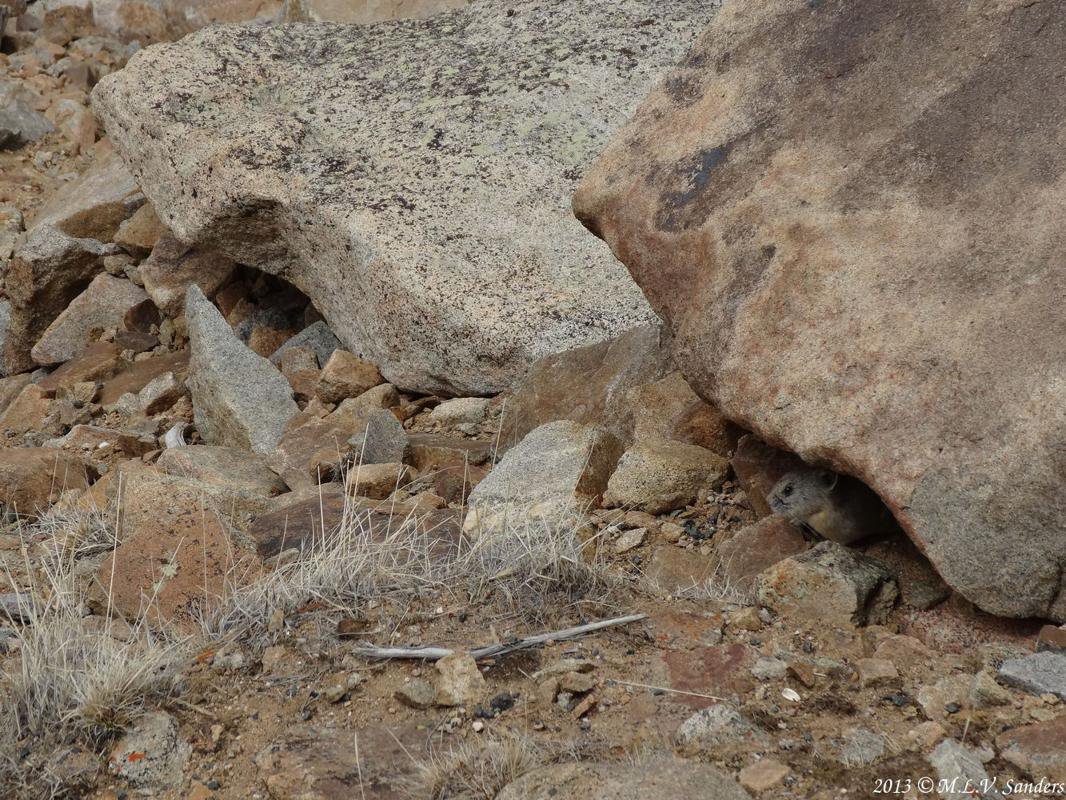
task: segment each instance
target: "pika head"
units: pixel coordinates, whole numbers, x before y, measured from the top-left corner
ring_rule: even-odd
[[[774,486],[769,495],[769,504],[772,511],[790,520],[804,520],[825,509],[830,494],[836,486],[840,476],[832,471],[818,469],[790,471]]]

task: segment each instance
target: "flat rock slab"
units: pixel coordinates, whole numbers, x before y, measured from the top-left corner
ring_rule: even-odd
[[[633,764],[581,762],[559,764],[540,768],[526,774],[504,788],[497,796],[498,800],[644,800],[650,797],[667,797],[678,800],[697,800],[705,797],[720,800],[750,800],[750,795],[728,775],[709,765],[668,757],[661,757]]]
[[[408,754],[420,745],[422,733],[413,726],[376,726],[354,730],[299,725],[290,727],[283,736],[254,756],[254,762],[273,800],[346,800],[357,797],[373,800],[399,800],[410,795],[404,789],[414,773],[414,765]]]
[[[1059,90],[1066,63],[1066,16],[1057,4],[981,6],[905,0],[836,4],[790,0],[736,1],[726,3],[698,44],[650,96],[589,173],[574,198],[577,216],[610,243],[675,334],[675,359],[695,389],[730,417],[769,441],[862,479],[880,494],[950,585],[985,610],[1002,616],[1066,618],[1066,492],[1062,491],[1066,422],[1066,337],[1063,211],[1066,207],[1066,95]]]
[[[998,678],[1002,683],[1036,695],[1051,693],[1066,701],[1066,654],[1049,651],[1043,651],[1020,658],[1009,659],[1000,666]]]
[[[85,290],[71,301],[68,305],[48,327],[31,350],[31,356],[37,364],[52,365],[68,361],[81,353],[88,345],[91,332],[95,329],[100,331],[121,327],[126,313],[133,307],[149,298],[144,290],[128,280],[117,278],[107,274],[101,274],[96,276]]]
[[[1019,767],[1029,775],[1048,778],[1048,780],[1066,784],[1066,713],[1049,721],[1023,726],[1006,731],[996,738],[996,745],[1003,758]]]
[[[577,178],[667,65],[675,62],[714,13],[715,5],[697,0],[589,0],[574,14],[567,0],[483,0],[470,7],[421,21],[344,26],[323,24],[208,29],[176,43],[141,51],[124,70],[101,81],[94,93],[94,107],[164,223],[183,241],[217,248],[240,262],[283,275],[311,297],[345,347],[379,366],[384,376],[401,388],[462,395],[488,394],[511,386],[539,356],[598,341],[653,319],[645,300],[606,247],[583,231],[570,212],[570,196]]]

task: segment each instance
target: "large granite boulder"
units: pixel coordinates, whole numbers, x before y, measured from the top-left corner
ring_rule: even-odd
[[[207,29],[174,44],[145,49],[94,89],[94,107],[161,218],[181,241],[217,248],[240,262],[283,275],[309,295],[347,349],[380,366],[383,376],[402,388],[473,396],[509,387],[542,355],[605,339],[654,318],[642,295],[604,245],[585,233],[568,209],[577,178],[667,65],[677,60],[715,11],[703,0],[588,0],[576,14],[567,0],[481,0],[466,8],[418,21],[386,22],[371,26],[312,24]]]
[[[586,176],[573,202],[578,218],[609,243],[675,333],[675,360],[698,392],[769,442],[863,479],[880,494],[949,584],[989,613],[1066,619],[1066,313],[1066,227],[1066,95],[1060,89],[1066,62],[1066,18],[1060,4],[978,4],[869,0],[847,4],[768,0],[727,3],[691,52],[651,95]]]
[[[281,13],[281,19],[286,22],[334,22],[364,24],[382,21],[413,18],[422,19],[445,11],[462,7],[468,4],[471,0],[285,0]]]

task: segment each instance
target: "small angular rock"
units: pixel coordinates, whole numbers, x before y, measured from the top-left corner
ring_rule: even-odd
[[[146,789],[175,789],[180,785],[184,776],[185,765],[192,751],[191,746],[181,737],[176,720],[165,712],[151,712],[140,718],[129,732],[122,737],[111,752],[109,763],[112,773],[123,778],[135,787]]]
[[[270,358],[271,362],[280,367],[283,356],[292,348],[308,348],[314,355],[316,362],[311,368],[320,368],[328,362],[334,351],[340,349],[341,345],[326,323],[320,320],[314,323],[290,338],[274,351]]]
[[[940,794],[946,800],[998,800],[1001,796],[997,790],[981,791],[980,787],[990,787],[989,777],[979,758],[971,750],[954,739],[944,739],[927,758],[929,762],[936,772],[941,784],[948,789]]]
[[[472,657],[464,653],[456,653],[437,660],[436,666],[436,704],[443,706],[472,706],[485,692],[485,680]]]
[[[410,480],[409,469],[399,462],[387,462],[389,463],[352,465],[347,474],[345,483],[348,494],[375,499],[386,499],[397,489],[402,488]]]
[[[323,367],[317,390],[318,395],[324,402],[337,403],[347,398],[353,398],[385,382],[376,366],[345,350],[334,351]]]
[[[500,462],[469,495],[469,510],[463,529],[475,535],[494,533],[506,527],[508,517],[520,513],[522,521],[538,520],[551,525],[572,524],[581,520],[603,491],[620,454],[620,446],[617,440],[603,429],[585,426],[566,420],[545,424],[529,433],[521,443],[509,451]]]
[[[756,583],[760,603],[780,614],[791,615],[814,622],[850,626],[884,622],[898,596],[898,589],[890,573],[880,564],[837,543],[826,541],[807,551],[779,562],[758,576]]]
[[[705,448],[668,440],[641,441],[625,452],[609,481],[604,498],[604,505],[638,509],[653,514],[661,514],[684,506],[695,501],[700,489],[707,488],[721,481],[728,467],[728,462],[720,456]]]
[[[31,350],[31,355],[35,362],[42,365],[52,365],[70,360],[83,351],[88,344],[90,333],[95,330],[101,331],[116,327],[122,324],[128,311],[148,298],[145,292],[129,281],[113,277],[105,273],[97,276],[81,294],[74,298],[63,312],[51,323]]]

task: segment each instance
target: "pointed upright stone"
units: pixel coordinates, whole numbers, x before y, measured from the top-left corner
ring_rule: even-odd
[[[195,423],[203,439],[209,444],[241,447],[262,453],[273,452],[290,418],[298,412],[289,383],[271,363],[247,348],[236,336],[219,311],[205,296],[196,284],[191,284],[186,293],[186,318],[191,350],[190,373],[187,383],[193,399]]]

